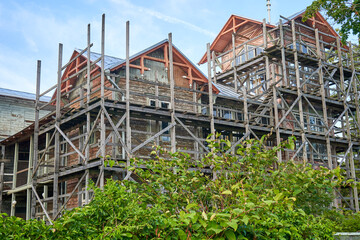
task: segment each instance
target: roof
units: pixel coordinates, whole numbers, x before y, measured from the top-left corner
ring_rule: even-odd
[[[233,87],[217,83],[213,83],[213,84],[219,91],[218,96],[222,96],[231,98],[238,99],[240,98],[240,94],[236,93]]]
[[[17,98],[29,100],[36,100],[36,95],[32,93],[25,92],[14,90],[2,88],[0,88],[0,96],[4,96]],[[40,99],[40,101],[45,102],[49,102],[51,98],[52,97],[45,96],[41,96]]]
[[[125,60],[123,59],[111,56],[105,55],[104,58],[104,65],[105,69],[111,69],[124,62]],[[90,52],[90,61],[94,62],[101,57],[101,54],[93,52]],[[87,57],[87,51],[86,51],[82,54],[86,59]],[[96,63],[100,68],[101,66],[101,61],[99,61]],[[77,51],[79,53],[84,50],[80,49],[75,49],[75,51]]]
[[[222,52],[224,49],[228,44],[228,43],[232,41],[232,34],[237,31],[242,27],[248,24],[257,25],[261,25],[264,23],[253,19],[235,15],[231,15],[219,33],[211,44],[210,49],[211,51]],[[206,63],[207,61],[206,52],[201,59],[198,64],[200,65]],[[266,26],[270,28],[274,28],[275,26],[271,24],[266,23]]]
[[[116,57],[105,55],[104,58],[105,62],[104,65],[105,69],[108,69],[113,70],[124,64],[126,64],[126,59],[123,59]],[[130,62],[131,61],[136,58],[152,50],[153,49],[158,47],[164,44],[169,42],[168,39],[165,39],[129,57]],[[173,48],[177,50],[180,54],[184,56],[186,60],[192,64],[201,74],[205,76],[205,74],[184,54],[173,44]],[[94,62],[95,61],[102,56],[101,55],[100,53],[90,52],[90,61]],[[87,51],[86,51],[82,54],[86,59],[87,57]],[[101,66],[101,61],[100,61],[96,63],[100,68]],[[83,50],[79,49],[74,50],[80,53]]]
[[[335,37],[339,37],[338,33],[332,27],[321,14],[320,12],[316,12],[313,18],[310,18],[305,21],[308,25],[318,29],[323,32],[331,35]],[[294,20],[300,17],[303,17],[306,11],[306,9],[304,9],[294,14],[287,18],[287,19]],[[322,39],[325,40],[326,42],[326,39]],[[327,37],[325,36],[324,36],[325,38]]]

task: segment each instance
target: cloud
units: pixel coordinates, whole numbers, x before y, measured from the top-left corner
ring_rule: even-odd
[[[144,13],[148,15],[156,18],[165,22],[175,24],[181,24],[192,30],[213,38],[217,35],[213,32],[209,31],[198,26],[178,18],[166,15],[160,12],[147,8],[146,8],[139,6],[134,5],[129,2],[125,0],[111,0],[112,2],[122,6],[126,8],[130,8],[139,13]]]

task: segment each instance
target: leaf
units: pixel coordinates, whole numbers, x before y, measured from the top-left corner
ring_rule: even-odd
[[[232,195],[232,192],[230,190],[226,190],[221,193],[224,195]]]
[[[225,223],[230,227],[234,229],[234,231],[236,231],[238,227],[237,221],[235,219],[232,219],[232,220]]]
[[[284,197],[282,192],[280,193],[278,193],[274,198],[275,201],[278,201]]]
[[[211,221],[216,217],[216,213],[215,213],[210,217],[210,221]]]
[[[203,211],[202,214],[202,216],[204,220],[208,220],[207,214]]]
[[[242,218],[242,222],[243,221],[245,225],[247,225],[249,221],[249,217],[246,215]]]
[[[199,205],[196,203],[191,203],[187,205],[186,210],[188,210],[192,208],[196,207]]]
[[[269,206],[270,205],[276,202],[272,200],[265,200],[264,202]]]
[[[232,230],[228,230],[225,232],[225,237],[226,235],[227,239],[232,240],[236,240],[236,237],[233,231]]]

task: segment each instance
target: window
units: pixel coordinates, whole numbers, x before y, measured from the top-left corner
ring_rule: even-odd
[[[95,144],[96,142],[96,136],[95,131],[97,130],[94,130],[91,135],[89,139],[88,145]],[[86,124],[84,125],[83,126],[82,132],[85,133],[87,133],[87,128]],[[85,134],[84,138],[83,136],[82,139],[84,145],[86,140],[86,139],[88,136],[88,134]],[[95,122],[91,122],[90,125],[90,132],[93,126],[94,126]]]
[[[170,109],[170,103],[165,101],[158,101],[160,108],[165,109]],[[166,130],[161,137],[161,140],[164,141],[168,142],[170,141],[170,137],[168,136],[164,136],[164,134],[168,135],[169,134],[169,130]],[[159,121],[160,126],[161,128],[160,130],[162,130],[168,127],[169,123],[164,121]],[[148,102],[150,106],[155,107],[156,107],[156,100],[150,98]],[[150,125],[149,127],[151,132],[153,127],[154,129],[155,127],[154,120],[150,120]],[[156,132],[158,131],[156,128],[155,131]]]
[[[169,109],[170,107],[170,103],[165,101],[158,101],[159,103],[159,107],[162,108]],[[156,100],[152,99],[149,99],[149,105],[153,107],[156,107]]]
[[[325,130],[324,129],[322,126],[324,126],[324,125],[321,119],[317,117],[313,116],[309,116],[310,129],[313,131],[321,132]]]
[[[308,52],[307,46],[305,44],[301,44],[297,42],[296,43],[296,49],[301,52],[307,54]],[[293,49],[293,43],[292,43],[287,46],[291,49]]]

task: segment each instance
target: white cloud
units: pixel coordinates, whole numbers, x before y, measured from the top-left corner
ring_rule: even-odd
[[[201,33],[210,37],[214,37],[217,35],[216,34],[212,32],[197,26],[193,24],[178,18],[167,15],[157,11],[139,6],[134,5],[129,2],[125,0],[110,0],[113,2],[119,5],[120,6],[131,9],[135,11],[141,15],[146,14],[154,17],[165,22],[170,23],[181,24],[194,31]]]

